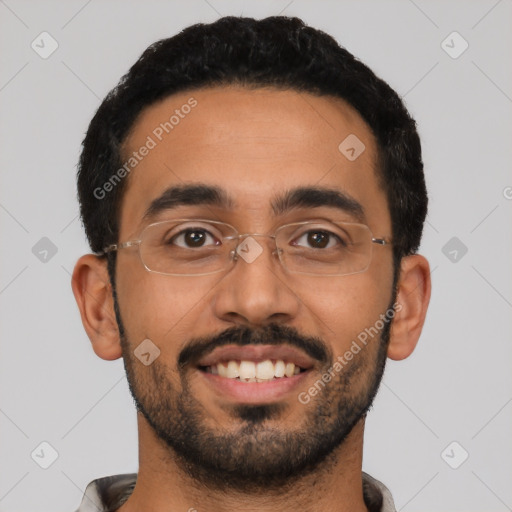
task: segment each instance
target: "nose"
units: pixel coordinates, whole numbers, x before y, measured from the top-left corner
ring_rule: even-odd
[[[293,284],[281,265],[275,250],[275,241],[270,237],[250,235],[241,240],[233,256],[236,261],[234,265],[218,284],[213,300],[214,314],[220,319],[228,322],[254,326],[261,325],[271,322],[287,322],[296,317],[302,303],[293,288]]]

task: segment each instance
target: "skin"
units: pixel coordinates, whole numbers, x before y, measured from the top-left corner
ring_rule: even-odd
[[[275,220],[268,206],[274,194],[299,185],[324,185],[347,192],[364,206],[367,224],[375,237],[391,236],[391,221],[386,196],[379,186],[375,169],[376,145],[373,135],[357,112],[341,100],[290,91],[220,87],[176,94],[144,110],[131,131],[124,148],[127,155],[141,146],[156,127],[193,95],[199,104],[138,165],[129,176],[120,211],[120,242],[137,238],[145,208],[171,184],[204,183],[224,187],[237,202],[232,212],[210,207],[183,206],[171,216],[214,217],[235,226],[240,233],[271,233],[281,224],[322,216],[353,222],[351,216],[325,207],[292,211]],[[146,272],[135,249],[121,250],[117,255],[116,280],[120,311],[132,350],[147,337],[162,351],[157,362],[166,368],[173,387],[180,388],[176,358],[191,337],[212,336],[234,326],[258,327],[274,321],[295,328],[302,334],[320,338],[334,358],[343,355],[363,328],[372,326],[391,301],[393,272],[391,247],[374,247],[371,265],[365,272],[348,276],[298,279],[286,276],[268,249],[250,265],[240,260],[229,273],[198,277],[172,277]],[[316,471],[295,482],[291,487],[269,494],[239,492],[228,487],[223,490],[205,488],[183,471],[172,451],[155,433],[142,414],[138,413],[139,443],[139,474],[135,491],[119,511],[153,510],[161,511],[198,509],[211,511],[244,510],[335,510],[356,512],[365,510],[361,482],[364,417],[359,420],[346,439]],[[85,328],[97,355],[107,361],[122,357],[119,329],[115,319],[112,293],[105,261],[90,254],[78,259],[71,282]],[[402,305],[392,324],[387,356],[397,361],[411,355],[420,336],[430,297],[430,275],[428,261],[419,254],[402,259],[397,301]],[[238,427],[226,404],[192,368],[187,375],[191,393],[201,406],[208,428],[229,432]],[[272,426],[288,432],[301,423],[315,399],[305,406],[298,402],[296,392],[283,399],[286,413],[273,418]],[[341,154],[337,147],[351,132],[364,142],[366,150],[352,163]],[[373,370],[379,339],[374,339],[364,348],[367,373]],[[355,391],[364,387],[365,375],[355,374],[350,384]],[[322,375],[316,367],[304,386],[305,391]]]

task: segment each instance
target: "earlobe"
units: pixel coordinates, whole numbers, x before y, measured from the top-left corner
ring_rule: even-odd
[[[401,360],[406,358],[413,352],[419,339],[424,323],[431,293],[431,284],[430,269],[427,259],[417,254],[402,258],[401,271],[398,285],[396,304],[396,312],[391,329],[387,355],[394,360]]]
[[[72,279],[72,288],[80,313],[83,325],[88,335],[95,353],[101,358],[107,360],[114,360],[122,356],[119,331],[115,317],[111,285],[108,274],[106,261],[89,254],[81,257],[77,262],[74,269]]]

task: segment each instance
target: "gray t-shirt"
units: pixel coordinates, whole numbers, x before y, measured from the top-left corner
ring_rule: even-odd
[[[87,487],[80,505],[76,512],[114,512],[125,503],[134,490],[137,477],[137,473],[129,474],[114,475],[97,479],[91,482]],[[384,484],[363,472],[363,492],[364,500],[369,512],[396,512],[396,510],[391,493]]]

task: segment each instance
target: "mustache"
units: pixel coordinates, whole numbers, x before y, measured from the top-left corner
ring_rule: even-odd
[[[271,323],[256,329],[245,326],[235,326],[224,331],[217,335],[194,338],[180,352],[178,359],[178,365],[181,369],[187,365],[196,365],[200,359],[219,347],[227,345],[236,345],[240,346],[251,345],[279,345],[286,343],[302,350],[310,357],[323,364],[327,363],[332,357],[331,351],[320,338],[312,336],[303,336],[293,327]]]

